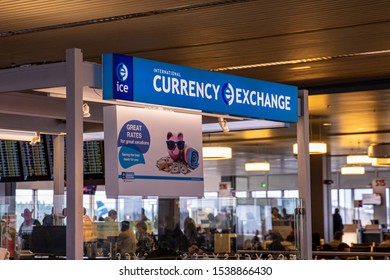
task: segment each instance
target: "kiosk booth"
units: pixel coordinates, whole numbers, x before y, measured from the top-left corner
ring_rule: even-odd
[[[307,91],[298,91],[297,87],[239,77],[132,57],[112,54],[103,54],[103,65],[84,62],[80,49],[67,49],[65,62],[14,69],[0,70],[0,92],[7,92],[64,87],[66,94],[66,127],[62,124],[51,132],[56,135],[54,139],[54,194],[59,195],[64,194],[64,141],[63,136],[66,132],[66,250],[66,259],[83,259],[83,187],[83,135],[83,105],[86,100],[104,105],[104,116],[99,116],[104,122],[105,181],[107,197],[116,198],[123,196],[157,196],[166,197],[166,208],[172,207],[168,199],[181,196],[194,197],[203,197],[203,179],[201,114],[210,114],[214,116],[248,119],[261,119],[289,123],[297,123],[298,163],[298,182],[301,204],[297,207],[299,256],[303,259],[311,258],[311,228],[308,118]],[[103,99],[96,94],[88,95],[84,92],[103,88]],[[30,112],[27,105],[24,109],[27,116]],[[65,201],[57,201],[58,205],[63,205]],[[165,207],[163,198],[160,207]],[[14,129],[21,129],[15,125]]]

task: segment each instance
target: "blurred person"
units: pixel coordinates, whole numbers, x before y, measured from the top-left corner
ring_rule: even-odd
[[[272,207],[271,214],[272,219],[274,220],[278,220],[282,219],[282,217],[279,212],[279,209],[276,207]]]
[[[380,243],[379,246],[380,247],[390,247],[390,234],[385,234],[385,240]]]
[[[39,226],[42,224],[36,219],[32,218],[32,214],[34,210],[30,211],[31,210],[27,208],[26,207],[21,215],[24,219],[24,220],[20,226],[19,230],[18,235],[22,240],[22,242],[21,246],[22,250],[29,250],[30,248],[30,240],[31,234],[33,230],[33,226]]]
[[[184,243],[182,247],[183,251],[188,253],[190,255],[197,254],[201,254],[204,252],[203,251],[200,247],[200,242],[198,234],[198,231],[195,222],[191,217],[187,217],[184,222]]]
[[[343,231],[339,231],[335,232],[333,240],[327,243],[327,244],[331,245],[334,250],[338,248],[337,247],[342,241],[343,235]]]
[[[330,252],[334,251],[333,247],[329,244],[328,245],[327,243],[323,245],[320,249],[320,251],[326,252]],[[318,259],[322,259],[329,260],[333,259],[336,257],[333,255],[318,255]]]
[[[343,231],[344,227],[343,223],[342,218],[339,212],[339,208],[336,208],[334,213],[333,216],[333,232],[336,233],[338,231]]]
[[[117,211],[113,209],[112,209],[108,212],[108,216],[105,219],[106,222],[115,222],[117,218]]]
[[[184,222],[184,228],[185,244],[186,242],[185,248],[187,248],[194,244],[198,244],[198,233],[196,227],[195,221],[192,218],[188,217],[187,217]]]
[[[146,215],[146,212],[144,208],[141,208],[141,220],[144,221],[149,221],[149,219]]]
[[[87,212],[85,207],[83,207],[83,233],[84,251],[84,255],[88,256],[88,258],[90,258],[94,259],[96,256],[96,251],[95,251],[97,239],[97,231],[96,226],[93,222],[92,219],[85,213]]]
[[[83,238],[84,242],[94,242],[97,240],[97,236],[96,227],[93,223],[92,219],[86,214],[86,209],[84,206],[83,211]]]
[[[120,252],[123,258],[127,252],[127,254],[134,254],[136,250],[136,240],[135,236],[133,232],[130,228],[130,222],[126,221],[123,221],[120,223],[121,227],[120,232],[118,236],[117,242],[119,254]]]
[[[350,252],[350,246],[346,243],[342,242],[338,244],[337,249],[338,252]],[[348,257],[348,255],[339,255],[334,258],[337,260],[346,260],[357,259],[354,257]]]
[[[54,207],[51,208],[51,212],[50,214],[46,214],[45,212],[45,215],[42,221],[42,224],[46,226],[50,226],[54,225],[55,221],[54,211]]]
[[[293,216],[289,214],[288,215],[286,208],[283,208],[282,211],[282,216],[281,214],[282,218],[283,219],[289,219]]]
[[[137,242],[136,247],[136,253],[140,254],[141,256],[149,253],[154,250],[154,242],[153,238],[147,231],[147,226],[145,222],[141,220],[141,221],[137,222],[136,227],[137,232],[136,233]]]
[[[319,250],[321,247],[321,241],[320,234],[317,232],[313,232],[312,235],[312,250],[315,251]]]
[[[213,213],[209,213],[207,216],[209,225],[209,229],[216,229],[216,221],[215,217]]]

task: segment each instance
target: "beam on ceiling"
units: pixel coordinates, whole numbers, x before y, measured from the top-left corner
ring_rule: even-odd
[[[15,68],[0,70],[0,92],[4,92],[26,90],[41,88],[60,86],[64,86],[66,82],[66,74],[65,63],[52,63],[54,64],[36,65],[28,65]]]
[[[66,127],[64,121],[57,120],[45,118],[16,115],[12,116],[6,114],[0,113],[0,128],[3,129],[15,130],[30,131],[37,131],[46,134],[58,134],[66,132]]]
[[[27,65],[14,68],[0,70],[0,92],[6,92],[27,90],[45,88],[66,86],[66,71],[65,62],[57,63],[38,65]],[[83,78],[85,85],[94,88],[102,88],[102,66],[99,64],[87,62],[83,62],[81,66]]]
[[[57,119],[66,120],[65,105],[66,99],[49,97],[37,94],[29,94],[14,92],[4,93],[0,94],[0,113],[6,114],[27,116]],[[103,123],[103,115],[102,104],[88,102],[90,109],[91,117],[85,120],[89,122]]]

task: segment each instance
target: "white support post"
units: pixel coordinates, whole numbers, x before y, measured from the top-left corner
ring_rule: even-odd
[[[298,183],[299,197],[302,203],[301,208],[304,211],[301,211],[299,234],[301,249],[301,259],[312,259],[312,234],[311,211],[311,194],[310,171],[309,141],[309,123],[308,100],[308,90],[300,90],[298,94],[300,105],[300,114],[298,118],[297,131],[298,155]]]
[[[66,83],[67,97],[66,102],[67,150],[66,158],[67,162],[66,172],[67,176],[67,243],[67,260],[83,260],[83,116],[82,112],[83,96],[83,57],[80,49],[68,49],[66,52]]]

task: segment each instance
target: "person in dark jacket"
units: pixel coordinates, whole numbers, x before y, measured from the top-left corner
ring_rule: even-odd
[[[343,223],[341,215],[339,213],[339,208],[336,208],[334,213],[333,216],[333,233],[334,233],[338,231],[343,231],[344,226]]]

